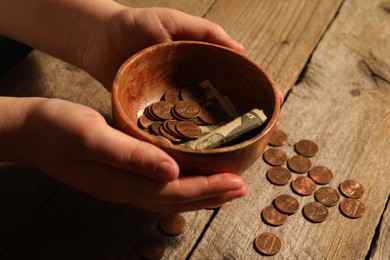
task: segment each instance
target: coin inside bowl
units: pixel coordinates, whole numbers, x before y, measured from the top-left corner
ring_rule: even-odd
[[[264,150],[273,132],[280,111],[280,103],[276,84],[262,67],[246,56],[228,48],[209,43],[189,41],[176,41],[152,46],[141,51],[129,58],[120,68],[114,81],[112,93],[112,106],[114,119],[118,128],[125,133],[158,146],[172,156],[178,163],[182,174],[211,174],[219,172],[231,172],[240,174],[255,162]],[[264,124],[248,138],[224,147],[197,149],[177,145],[160,137],[146,132],[139,127],[139,118],[149,106],[161,100],[168,90],[179,89],[186,87],[199,87],[205,81],[209,83],[213,89],[217,91],[220,96],[224,97],[239,116],[255,109],[259,109],[263,111],[267,118]]]

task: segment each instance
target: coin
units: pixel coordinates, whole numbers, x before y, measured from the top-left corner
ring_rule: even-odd
[[[163,123],[163,125],[165,130],[172,135],[179,138],[183,138],[182,137],[176,130],[176,124],[180,121],[174,120],[168,120]]]
[[[308,140],[301,140],[295,144],[295,149],[298,154],[308,157],[312,157],[313,156],[317,153],[319,149],[317,145],[317,144],[312,141]]]
[[[308,171],[310,169],[311,165],[311,161],[307,158],[305,156],[299,155],[293,155],[288,161],[288,167],[293,171],[297,173],[304,173]]]
[[[310,170],[308,176],[312,179],[317,183],[320,184],[326,184],[330,183],[333,178],[333,174],[331,170],[328,168],[324,166],[316,166],[311,169]]]
[[[299,203],[297,199],[290,195],[284,194],[276,197],[274,200],[275,207],[280,211],[287,214],[292,214],[296,212],[299,208]]]
[[[149,129],[150,133],[158,135],[160,135],[159,129],[162,124],[162,122],[160,121],[156,121],[154,122],[150,125],[148,129]]]
[[[340,211],[346,216],[350,218],[359,218],[363,216],[365,212],[365,205],[361,202],[356,199],[348,198],[343,200],[342,200],[339,205]]]
[[[194,123],[187,121],[181,121],[177,123],[175,127],[177,132],[184,137],[189,138],[195,138],[199,137],[202,133],[202,131],[200,127]]]
[[[138,124],[142,129],[146,129],[155,121],[150,120],[145,114],[142,114],[138,119]]]
[[[267,172],[267,177],[270,182],[276,185],[284,185],[288,183],[291,180],[292,176],[289,170],[283,167],[279,166],[277,166],[270,168]]]
[[[285,214],[278,211],[273,205],[268,205],[270,206],[265,207],[262,212],[262,217],[265,222],[273,226],[279,226],[285,223],[287,220],[288,215]]]
[[[280,166],[284,164],[287,160],[288,158],[286,152],[280,149],[276,148],[270,148],[266,150],[263,155],[264,160],[269,164],[275,166]]]
[[[177,115],[181,118],[187,119],[191,119],[197,117],[200,113],[200,108],[198,104],[193,102],[184,101],[180,101],[173,108],[176,115]]]
[[[304,215],[310,220],[317,223],[322,222],[326,220],[329,214],[328,209],[322,204],[318,202],[313,201],[308,203],[304,206],[303,211]]]
[[[164,95],[164,100],[172,104],[175,104],[179,102],[180,100],[180,96],[181,88],[170,88]]]
[[[165,122],[161,125],[160,124],[159,131],[160,135],[161,135],[165,137],[174,143],[177,143],[181,141],[182,140],[172,135],[165,130],[163,126]]]
[[[323,187],[315,191],[314,195],[316,200],[326,206],[331,207],[337,205],[340,199],[340,195],[337,190],[334,189],[330,187]]]
[[[201,110],[199,116],[200,120],[206,124],[210,125],[215,124],[217,124],[223,120],[225,114],[224,113],[222,109],[217,106],[213,104],[206,104],[201,107]]]
[[[160,119],[154,115],[152,114],[151,109],[151,105],[149,106],[144,109],[144,113],[146,117],[153,121],[159,121],[162,119]]]
[[[207,95],[207,91],[204,89],[199,87],[191,86],[187,86],[183,88],[182,87],[180,94],[181,98],[184,100],[191,101],[196,103],[201,104],[205,101]]]
[[[278,147],[282,146],[287,142],[287,138],[288,138],[285,132],[279,129],[277,132],[274,132],[270,139],[269,144],[269,145]]]
[[[347,197],[357,199],[362,197],[364,193],[364,188],[362,184],[355,180],[348,179],[339,184],[339,188],[342,194]]]
[[[261,253],[265,255],[269,255],[269,256],[277,254],[280,251],[281,247],[281,240],[275,235],[269,232],[265,232],[256,237],[254,244],[257,250]]]
[[[159,101],[154,103],[150,106],[150,110],[153,115],[162,120],[174,119],[171,113],[172,104],[166,101]]]
[[[140,240],[138,243],[137,251],[140,256],[145,259],[160,259],[164,254],[166,248],[164,242],[160,239],[156,237],[148,237]]]
[[[186,225],[186,220],[181,215],[177,214],[169,214],[162,217],[159,222],[159,226],[162,232],[170,236],[177,236],[183,233],[185,229]]]
[[[316,189],[316,185],[314,181],[308,177],[304,176],[299,176],[293,180],[291,184],[293,189],[296,193],[300,195],[307,196],[313,194]]]

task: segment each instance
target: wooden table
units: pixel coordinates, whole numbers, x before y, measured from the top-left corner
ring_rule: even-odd
[[[292,0],[281,1],[261,0],[204,0],[200,1],[174,0],[120,0],[125,4],[135,7],[162,6],[174,8],[196,15],[205,17],[220,24],[236,39],[246,46],[248,55],[265,68],[282,88],[285,98],[280,118],[281,129],[288,133],[289,141],[283,148],[290,156],[294,154],[293,145],[301,139],[311,139],[319,145],[320,151],[312,160],[313,165],[326,165],[334,172],[334,181],[327,186],[337,188],[340,182],[349,178],[358,180],[365,186],[365,195],[360,199],[366,206],[366,214],[358,219],[350,219],[343,216],[337,207],[329,208],[329,217],[324,223],[314,224],[304,219],[301,209],[308,202],[314,200],[313,196],[302,197],[292,193],[289,186],[273,186],[266,178],[265,173],[270,167],[260,158],[243,176],[249,190],[246,197],[224,205],[218,210],[204,210],[182,214],[188,222],[186,232],[178,237],[165,237],[156,229],[161,214],[146,212],[129,206],[106,203],[92,198],[54,180],[39,171],[17,163],[1,163],[0,168],[0,256],[5,259],[135,259],[135,245],[143,236],[159,236],[166,244],[165,259],[255,259],[263,257],[254,250],[253,241],[258,234],[269,231],[279,236],[282,241],[281,251],[273,259],[390,259],[390,210],[388,206],[390,183],[390,3],[386,0]],[[110,94],[87,74],[75,67],[35,50],[0,82],[1,95],[57,97],[85,104],[99,110],[107,119],[111,120]],[[287,223],[278,227],[269,226],[261,220],[260,213],[278,194],[292,194],[299,200],[301,207],[297,213],[289,217]]]

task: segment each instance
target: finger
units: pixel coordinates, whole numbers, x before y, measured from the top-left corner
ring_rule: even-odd
[[[141,141],[108,126],[99,130],[98,137],[91,138],[94,140],[98,140],[93,142],[92,147],[95,161],[113,166],[125,170],[133,172],[158,181],[170,181],[178,177],[179,173],[179,168],[176,162],[169,155],[159,148],[149,143]]]

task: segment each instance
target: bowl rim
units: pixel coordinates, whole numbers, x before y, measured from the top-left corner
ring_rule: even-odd
[[[126,124],[128,128],[135,130],[137,134],[142,136],[145,139],[140,141],[145,141],[157,146],[178,151],[180,152],[198,154],[210,154],[230,152],[250,145],[256,142],[263,137],[270,131],[273,129],[277,122],[280,112],[280,108],[281,104],[279,96],[278,86],[269,74],[265,71],[266,70],[251,58],[244,54],[230,48],[220,45],[212,43],[199,41],[179,40],[181,41],[173,41],[152,45],[136,53],[127,59],[120,67],[117,72],[113,83],[111,95],[112,109],[115,122],[115,115],[120,116]],[[145,53],[158,48],[170,46],[185,45],[195,45],[193,44],[206,46],[208,47],[221,49],[235,54],[246,60],[256,66],[267,79],[271,85],[274,95],[275,100],[274,101],[275,105],[271,116],[268,120],[268,122],[260,132],[251,138],[239,143],[225,147],[201,149],[196,149],[183,146],[178,146],[168,142],[162,142],[153,136],[145,132],[134,123],[132,121],[122,107],[119,100],[119,79],[130,64]],[[114,112],[116,108],[117,113]]]

